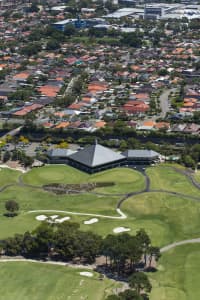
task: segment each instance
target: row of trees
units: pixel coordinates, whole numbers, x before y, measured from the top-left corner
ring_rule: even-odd
[[[33,233],[27,232],[24,234],[18,234],[3,241],[1,245],[6,255],[14,256],[21,255],[25,257],[44,258],[49,258],[55,260],[70,261],[77,259],[82,262],[93,263],[98,255],[102,255],[106,257],[106,264],[103,269],[106,273],[108,271],[114,273],[118,276],[126,276],[134,272],[138,264],[142,262],[144,267],[151,266],[151,262],[154,255],[157,260],[160,255],[159,248],[155,247],[152,247],[150,238],[144,230],[141,230],[137,232],[136,236],[132,236],[126,233],[115,235],[109,235],[104,239],[100,236],[92,232],[87,232],[81,231],[78,223],[65,222],[60,224],[50,223],[48,221],[41,224]]]
[[[24,151],[18,149],[14,149],[13,152],[7,151],[4,152],[2,156],[2,159],[4,163],[10,160],[17,161],[19,161],[24,167],[28,167],[32,165],[34,160],[32,157],[26,155]],[[1,153],[0,155],[1,157]]]
[[[150,282],[146,274],[141,272],[135,272],[135,273],[131,275],[128,279],[129,289],[127,289],[123,292],[119,293],[119,295],[110,295],[105,299],[108,300],[145,300],[149,299],[148,295],[146,294],[149,293],[151,291],[152,287]]]

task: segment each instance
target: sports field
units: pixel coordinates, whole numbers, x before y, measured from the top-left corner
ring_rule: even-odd
[[[162,247],[177,241],[200,237],[200,189],[192,183],[190,176],[183,169],[176,165],[163,165],[146,168],[146,175],[129,168],[118,168],[91,175],[82,172],[68,166],[52,165],[34,169],[25,174],[20,172],[7,169],[0,169],[0,239],[19,233],[23,233],[27,230],[32,230],[41,223],[35,218],[43,213],[47,216],[56,215],[60,218],[68,216],[74,221],[80,223],[81,230],[91,230],[103,236],[113,233],[113,230],[119,227],[124,227],[130,229],[129,233],[134,234],[141,228],[145,229],[151,237],[153,244]],[[163,254],[159,264],[159,271],[151,276],[154,286],[150,300],[174,300],[179,298],[185,300],[200,300],[199,294],[195,292],[188,294],[190,289],[196,290],[197,281],[190,279],[190,273],[198,278],[197,269],[195,265],[195,257],[200,258],[200,245],[191,245],[180,246]],[[27,269],[33,273],[33,279],[30,278],[30,286],[28,279],[19,276],[18,286],[22,285],[24,279],[26,283],[22,290],[20,299],[26,300],[26,293],[31,293],[29,299],[43,299],[44,295],[38,286],[41,282],[37,282],[37,271],[45,280],[44,270],[55,270],[56,277],[52,274],[52,278],[46,279],[45,290],[57,278],[64,272],[62,267],[26,264],[16,263],[2,264],[0,284],[5,288],[6,299],[18,299],[13,293],[12,285],[5,285],[4,281],[12,273],[14,277],[22,267],[21,274],[25,274]],[[114,182],[113,186],[98,188],[90,192],[70,195],[58,195],[43,190],[42,185],[52,183],[86,183],[89,182]],[[65,289],[63,283],[58,281],[55,288],[55,293],[61,293],[59,297],[48,295],[45,299],[81,299],[79,295],[72,295],[72,285]],[[3,217],[5,201],[11,199],[16,200],[20,206],[19,216],[13,218]],[[102,283],[94,279],[88,279],[88,286],[90,290],[90,280],[94,280],[88,299],[93,300],[93,287],[100,285],[98,299],[104,299],[103,290],[107,289],[107,283]],[[75,270],[71,270],[68,274],[64,274],[63,278],[74,278],[75,282],[80,279]],[[83,223],[94,217],[98,219],[96,223],[88,225]],[[170,275],[172,271],[174,275],[174,284],[172,284]],[[34,291],[38,292],[37,297],[34,298]],[[198,174],[192,175],[198,180]],[[184,283],[179,284],[184,277]],[[116,209],[120,207],[121,213]],[[109,290],[110,282],[108,283]]]

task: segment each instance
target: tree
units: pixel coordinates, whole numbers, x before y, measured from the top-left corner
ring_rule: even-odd
[[[146,274],[141,272],[137,272],[133,274],[129,277],[129,286],[134,289],[135,289],[138,294],[142,293],[141,292],[141,291],[150,292],[152,288],[151,284]]]
[[[36,3],[32,3],[32,4],[29,9],[30,12],[38,12],[39,10],[39,9]]]
[[[86,259],[88,263],[92,263],[94,262],[96,257],[100,252],[100,247],[102,242],[102,238],[99,236],[91,232],[83,232],[79,231],[76,238],[78,243],[77,246],[78,246],[76,250],[76,256]]]
[[[62,140],[57,146],[56,144],[56,148],[66,149],[70,146],[69,145],[66,141]]]
[[[136,237],[143,248],[144,255],[145,265],[146,265],[147,256],[147,252],[149,247],[151,243],[151,241],[148,235],[145,231],[144,229],[141,229],[137,232]]]
[[[76,32],[75,26],[72,24],[67,24],[65,27],[64,34],[67,36],[71,36],[75,34]]]
[[[38,227],[36,229],[33,233],[35,241],[35,246],[32,250],[35,255],[38,256],[48,255],[54,240],[54,234],[52,226],[51,227],[49,223],[43,223]]]
[[[55,50],[60,48],[60,44],[57,40],[53,39],[52,39],[48,41],[46,47],[47,50]]]
[[[151,268],[151,265],[153,256],[154,256],[156,261],[160,258],[161,255],[160,250],[158,247],[154,247],[152,246],[150,247],[149,248],[149,268]]]
[[[19,209],[19,205],[16,201],[12,200],[8,200],[7,202],[6,200],[5,207],[8,212],[7,215],[10,216],[15,216],[18,214],[16,213]]]
[[[23,239],[23,235],[16,234],[14,237],[6,239],[3,244],[4,252],[5,250],[5,255],[14,256],[21,255]]]
[[[6,151],[3,156],[3,162],[7,162],[10,158],[11,156],[9,151]]]

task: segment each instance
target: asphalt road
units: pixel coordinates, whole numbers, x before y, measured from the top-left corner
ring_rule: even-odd
[[[167,111],[168,113],[170,109],[169,100],[168,102],[168,97],[170,94],[170,93],[175,91],[176,89],[177,88],[174,88],[165,90],[164,91],[160,96],[159,98],[160,102],[161,114],[161,118],[165,118],[165,117],[167,113]]]

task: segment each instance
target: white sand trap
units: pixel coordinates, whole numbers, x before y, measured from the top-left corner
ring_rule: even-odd
[[[93,277],[93,273],[91,272],[80,272],[79,274],[83,276],[89,277]]]
[[[25,170],[25,169],[21,167],[15,168],[10,167],[5,164],[0,164],[1,169],[2,168],[5,168],[13,170],[19,171],[23,173],[25,173],[29,170]]]
[[[48,217],[45,215],[38,215],[37,217],[36,215],[36,220],[41,221],[43,221],[47,219]]]
[[[126,232],[130,231],[130,228],[120,227],[118,227],[114,229],[113,230],[114,233],[119,233]]]
[[[53,215],[49,217],[53,220],[59,217],[57,216],[59,215]]]
[[[93,218],[87,221],[84,221],[84,224],[88,225],[93,224],[99,221],[97,218]]]
[[[68,216],[60,219],[55,219],[55,222],[58,223],[62,223],[62,222],[72,219]]]

